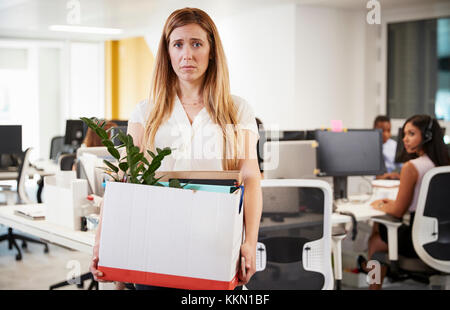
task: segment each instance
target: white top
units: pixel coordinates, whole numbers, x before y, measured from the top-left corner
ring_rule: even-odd
[[[425,174],[427,172],[431,169],[435,167],[435,165],[429,157],[425,154],[415,159],[411,160],[411,162],[417,170],[418,172],[418,178],[416,184],[415,183],[414,194],[413,199],[409,207],[409,211],[411,212],[415,212],[417,206],[418,198],[422,181],[423,177]]]
[[[161,125],[156,134],[155,139],[155,147],[162,149],[169,146],[172,150],[172,154],[164,158],[159,170],[164,171],[186,171],[201,170],[218,171],[223,170],[222,162],[223,156],[223,147],[222,132],[220,127],[212,121],[205,107],[198,113],[191,126],[187,115],[178,97],[176,95],[173,111],[169,119]],[[237,109],[238,123],[241,129],[246,129],[258,135],[258,131],[254,113],[250,105],[240,97],[232,96]],[[152,106],[148,105],[147,100],[143,100],[137,105],[131,115],[128,123],[138,123],[145,127],[145,122],[150,114]]]
[[[395,163],[395,157],[397,145],[397,142],[392,139],[388,139],[383,145],[383,155],[387,172],[390,172],[388,173],[395,171],[398,167],[400,170],[401,166],[401,165]]]

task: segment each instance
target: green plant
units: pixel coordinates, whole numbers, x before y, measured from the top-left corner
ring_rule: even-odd
[[[152,160],[150,163],[137,146],[134,145],[132,136],[124,133],[119,129],[115,135],[110,137],[109,133],[114,127],[104,130],[106,122],[98,120],[97,118],[90,118],[82,117],[81,120],[101,138],[102,144],[107,148],[108,152],[118,161],[118,166],[107,160],[102,160],[108,168],[100,167],[117,182],[122,182],[160,186],[165,186],[157,181],[163,177],[155,178],[155,171],[159,168],[164,157],[171,154],[171,149],[167,147],[163,149],[156,148],[157,154],[149,150],[146,152],[151,156]],[[169,183],[169,187],[182,188],[188,184],[181,185],[178,179],[172,179]],[[119,146],[115,146],[113,141],[117,137],[121,143]],[[126,154],[121,154],[119,149],[125,148]]]

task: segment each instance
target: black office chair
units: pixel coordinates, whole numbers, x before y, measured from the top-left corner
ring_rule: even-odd
[[[60,155],[64,153],[65,151],[64,136],[56,136],[51,139],[50,155],[50,159],[51,159],[56,161]]]
[[[18,234],[13,233],[12,228],[8,228],[8,233],[0,236],[0,242],[7,240],[8,242],[8,248],[11,250],[13,246],[17,249],[16,260],[22,260],[22,254],[20,249],[17,244],[16,240],[22,240],[22,248],[27,248],[27,242],[35,243],[44,245],[44,253],[49,253],[48,245],[44,242],[30,238],[26,236]],[[25,181],[28,176],[27,173],[27,169],[29,165],[29,155],[32,148],[28,148],[23,154],[20,159],[19,169],[19,173],[17,181],[17,196],[20,203],[29,203],[31,202],[27,196],[25,190]]]
[[[390,275],[394,281],[399,280],[412,279],[427,284],[431,284],[432,280],[442,278],[450,278],[450,210],[449,206],[450,196],[450,191],[448,190],[450,183],[450,166],[432,168],[423,177],[413,224],[412,229],[412,239],[415,251],[420,259],[408,258],[399,255],[396,261],[398,248],[390,248],[389,253],[391,271]],[[400,225],[394,221],[387,221],[386,218],[379,222],[389,227],[397,227]],[[396,228],[395,233],[391,234],[391,238],[388,237],[388,243],[397,244]],[[430,288],[434,288],[432,284]]]
[[[60,156],[58,160],[61,171],[71,171],[74,163],[76,159],[76,154],[64,154]]]

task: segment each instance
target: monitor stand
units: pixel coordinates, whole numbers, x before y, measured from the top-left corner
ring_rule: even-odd
[[[347,176],[334,176],[333,179],[333,186],[334,198],[335,200],[340,199],[347,199]]]

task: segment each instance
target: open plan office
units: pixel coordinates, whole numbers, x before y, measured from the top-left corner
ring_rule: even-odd
[[[0,290],[161,290],[182,295],[172,302],[183,305],[203,302],[193,290],[247,290],[245,304],[264,304],[282,290],[450,290],[450,2],[441,0],[263,1],[143,1],[24,0],[0,5]]]

